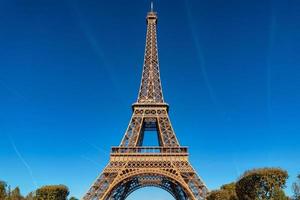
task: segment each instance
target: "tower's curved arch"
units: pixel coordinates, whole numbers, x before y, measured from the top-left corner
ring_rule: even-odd
[[[168,172],[161,170],[146,169],[144,170],[138,170],[135,172],[131,172],[127,174],[111,185],[110,190],[106,194],[104,198],[105,200],[109,200],[114,199],[123,200],[127,198],[131,193],[141,188],[146,187],[157,187],[162,189],[168,192],[177,200],[184,200],[190,199],[193,195],[189,188],[183,180],[180,180],[180,177]]]

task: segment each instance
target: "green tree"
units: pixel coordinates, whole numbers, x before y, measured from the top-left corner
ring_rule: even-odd
[[[35,198],[33,199],[38,200],[67,200],[67,197],[69,193],[69,189],[66,186],[62,185],[52,185],[48,186],[44,186],[36,190]]]
[[[0,200],[5,200],[7,196],[7,185],[4,181],[0,181]]]
[[[5,200],[11,200],[11,189],[9,185],[7,187]]]
[[[230,200],[230,197],[227,191],[221,190],[213,190],[215,191],[211,191],[207,197],[207,200]]]
[[[295,200],[300,200],[300,173],[297,178],[299,179],[294,183],[293,184],[294,199]]]
[[[30,192],[25,198],[25,200],[34,200],[35,196],[34,197],[34,192]]]
[[[207,198],[207,200],[237,200],[237,196],[235,190],[235,183],[232,183],[224,185],[218,190],[211,191]]]
[[[16,187],[15,189],[11,191],[10,198],[10,200],[24,200],[24,198],[21,194],[19,187]]]
[[[240,178],[236,184],[236,192],[239,200],[277,200],[276,197],[281,193],[282,196],[283,189],[285,186],[288,176],[287,172],[281,169],[277,168],[263,168],[261,169],[256,169],[249,171],[245,172],[243,176]]]
[[[78,200],[78,199],[74,197],[70,197],[72,198],[69,198],[69,200]]]
[[[272,199],[277,200],[290,200],[290,198],[286,196],[283,190],[281,189],[274,192],[274,198]]]
[[[7,195],[7,190],[6,192],[7,184],[5,182],[1,181],[0,182],[0,200],[5,200]]]
[[[236,200],[238,199],[236,193],[236,183],[233,182],[233,183],[226,184],[222,186],[221,185],[221,190],[227,191],[230,197],[229,200]]]

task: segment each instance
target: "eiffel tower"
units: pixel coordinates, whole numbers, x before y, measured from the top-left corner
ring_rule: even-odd
[[[127,129],[119,147],[112,147],[109,162],[102,173],[96,180],[83,198],[83,200],[123,200],[127,198],[129,194],[140,188],[151,186],[162,188],[171,194],[177,200],[205,200],[208,189],[190,164],[188,158],[188,148],[180,145],[172,127],[168,114],[169,107],[163,98],[158,59],[157,37],[156,28],[158,18],[156,12],[153,11],[153,5],[151,5],[151,10],[146,16],[147,25],[146,42],[142,78],[139,92],[137,102],[132,105],[133,113]],[[159,146],[143,146],[144,135],[145,131],[156,131],[157,133]]]

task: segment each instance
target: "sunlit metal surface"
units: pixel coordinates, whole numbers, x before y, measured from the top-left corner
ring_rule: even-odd
[[[127,129],[119,147],[112,147],[110,161],[102,173],[96,180],[82,200],[124,200],[132,192],[142,187],[153,186],[161,188],[169,192],[177,200],[201,200],[206,198],[207,188],[203,182],[192,167],[188,160],[188,148],[180,146],[173,129],[168,114],[168,104],[164,103],[159,71],[157,43],[157,36],[156,32],[157,16],[155,12],[152,11],[147,14],[147,31],[145,53],[144,63],[141,84],[137,102],[133,106],[133,114]],[[158,135],[159,147],[142,147],[145,130],[156,130]]]

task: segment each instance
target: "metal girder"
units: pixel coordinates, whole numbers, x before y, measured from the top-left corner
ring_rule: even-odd
[[[126,132],[120,145],[122,147],[134,147],[141,146],[143,136],[143,132],[147,128],[147,124],[155,124],[155,126],[150,128],[155,128],[158,133],[159,139],[159,144],[164,147],[176,147],[180,146],[173,129],[168,115],[167,107],[157,107],[159,108],[151,107],[139,107],[137,104],[134,108],[134,112]]]
[[[161,188],[167,191],[177,200],[205,200],[208,189],[192,167],[188,160],[188,152],[186,147],[181,147],[177,139],[169,118],[168,111],[168,104],[164,103],[160,77],[158,59],[157,40],[156,31],[157,17],[156,13],[151,11],[147,16],[147,31],[145,53],[144,63],[141,84],[137,102],[133,106],[133,113],[127,129],[121,142],[119,147],[113,147],[110,157],[110,161],[102,173],[96,180],[83,198],[83,200],[124,200],[133,192],[139,188],[151,186]],[[160,147],[143,147],[144,131],[148,129],[157,131],[159,143]]]

